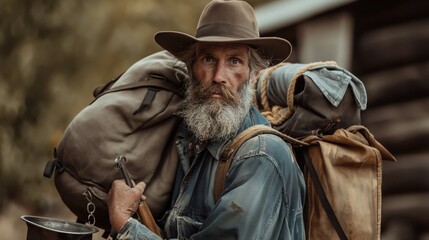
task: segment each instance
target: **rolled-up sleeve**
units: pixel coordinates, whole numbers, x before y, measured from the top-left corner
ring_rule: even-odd
[[[130,218],[125,225],[121,229],[116,237],[117,240],[157,240],[161,239],[161,238],[151,231],[144,225],[142,224],[137,220],[133,218]]]

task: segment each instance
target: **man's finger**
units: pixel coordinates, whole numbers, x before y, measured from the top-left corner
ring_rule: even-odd
[[[141,201],[146,201],[147,199],[147,198],[145,195],[141,195]]]
[[[142,195],[146,187],[146,184],[143,182],[139,182],[138,184],[133,187],[138,190]]]
[[[115,186],[117,186],[126,185],[125,180],[121,179],[117,179],[112,182],[112,187]]]

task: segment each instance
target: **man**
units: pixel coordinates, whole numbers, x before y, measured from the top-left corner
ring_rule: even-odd
[[[172,199],[172,207],[159,223],[164,238],[193,239],[304,239],[303,209],[305,190],[303,176],[292,154],[291,148],[281,139],[273,135],[263,134],[249,140],[240,147],[228,172],[224,190],[216,203],[213,197],[214,178],[220,156],[226,144],[239,133],[253,125],[270,123],[252,106],[253,92],[249,81],[261,69],[267,66],[266,57],[270,56],[273,63],[284,61],[289,55],[291,50],[289,42],[280,38],[260,38],[253,9],[245,1],[221,1],[215,0],[208,4],[201,15],[195,37],[177,32],[158,32],[154,38],[159,45],[186,63],[190,77],[186,92],[185,107],[179,114],[184,120],[178,131],[177,138],[177,147],[180,158]],[[109,197],[109,212],[112,229],[118,233],[118,239],[160,239],[153,232],[131,217],[136,210],[145,188],[145,183],[138,183],[134,188],[130,188],[122,181],[114,181]]]

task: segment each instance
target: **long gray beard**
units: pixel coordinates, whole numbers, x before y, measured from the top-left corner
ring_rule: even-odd
[[[237,102],[231,104],[219,99],[212,99],[205,101],[198,101],[192,98],[192,92],[198,86],[189,86],[187,97],[185,100],[185,107],[179,114],[188,126],[190,130],[199,141],[216,140],[222,140],[229,137],[238,130],[252,105],[252,101],[254,92],[250,84],[247,82],[238,90]]]

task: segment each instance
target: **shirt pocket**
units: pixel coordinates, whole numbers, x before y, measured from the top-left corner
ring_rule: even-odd
[[[178,239],[188,239],[194,234],[198,232],[200,227],[201,227],[202,223],[195,220],[189,217],[184,216],[180,216],[178,217],[177,218],[177,225]]]

